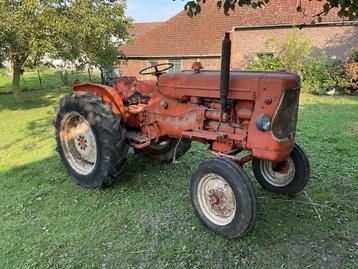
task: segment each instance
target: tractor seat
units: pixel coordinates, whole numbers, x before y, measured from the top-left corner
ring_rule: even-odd
[[[149,101],[154,89],[155,85],[155,81],[147,80],[139,80],[135,77],[119,77],[114,80],[113,86],[116,90],[120,92],[124,103],[136,103],[142,100]]]

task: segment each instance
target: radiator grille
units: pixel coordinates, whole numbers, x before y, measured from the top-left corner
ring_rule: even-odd
[[[298,87],[297,89],[289,90],[285,91],[281,101],[280,105],[277,110],[274,118],[272,124],[272,132],[275,138],[279,140],[285,140],[290,138],[295,134],[298,114],[299,96],[300,90]]]

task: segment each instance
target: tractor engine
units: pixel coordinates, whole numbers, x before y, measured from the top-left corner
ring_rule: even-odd
[[[242,72],[230,72],[230,88],[224,110],[222,106],[219,89],[220,79],[220,71],[188,71],[186,72],[165,74],[159,78],[158,87],[161,94],[148,105],[148,123],[156,120],[162,135],[181,136],[204,141],[211,144],[212,150],[227,154],[237,149],[250,149],[254,157],[278,161],[284,159],[291,150],[294,144],[294,140],[298,110],[299,86],[298,76],[285,72],[278,73]]]

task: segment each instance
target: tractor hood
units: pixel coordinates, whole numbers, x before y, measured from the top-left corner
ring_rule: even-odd
[[[173,73],[168,73],[161,76],[158,83],[161,94],[167,97],[177,99],[182,99],[190,96],[199,97],[220,98],[220,71],[202,71],[199,73],[195,73],[192,71],[183,71],[185,72]],[[241,71],[230,71],[230,86],[228,98],[231,99],[236,99],[253,100],[258,94],[261,79],[265,79],[265,83],[276,84],[274,88],[276,88],[278,97],[282,94],[282,89],[290,89],[298,87],[298,77],[292,73],[286,72],[263,72]]]

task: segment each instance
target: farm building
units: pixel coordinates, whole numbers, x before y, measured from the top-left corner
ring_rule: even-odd
[[[205,69],[220,69],[221,43],[225,32],[230,31],[233,43],[231,69],[240,69],[256,55],[274,55],[274,52],[269,50],[267,44],[268,40],[274,38],[282,39],[296,29],[304,36],[310,39],[317,48],[325,50],[329,59],[345,59],[353,50],[358,48],[358,23],[349,21],[345,21],[337,16],[335,10],[331,11],[327,16],[323,16],[322,23],[311,24],[314,15],[322,11],[322,2],[303,0],[303,12],[297,13],[296,8],[298,1],[294,0],[273,0],[263,9],[253,9],[248,7],[238,8],[228,16],[224,16],[222,10],[218,10],[214,0],[210,0],[204,5],[201,13],[193,18],[188,17],[184,10],[167,21],[151,23],[137,23],[130,33],[135,42],[124,44],[121,48],[128,58],[128,62],[120,67],[123,75],[140,77],[139,70],[153,64],[170,62],[174,64],[173,72],[190,69],[193,61],[200,61]]]

